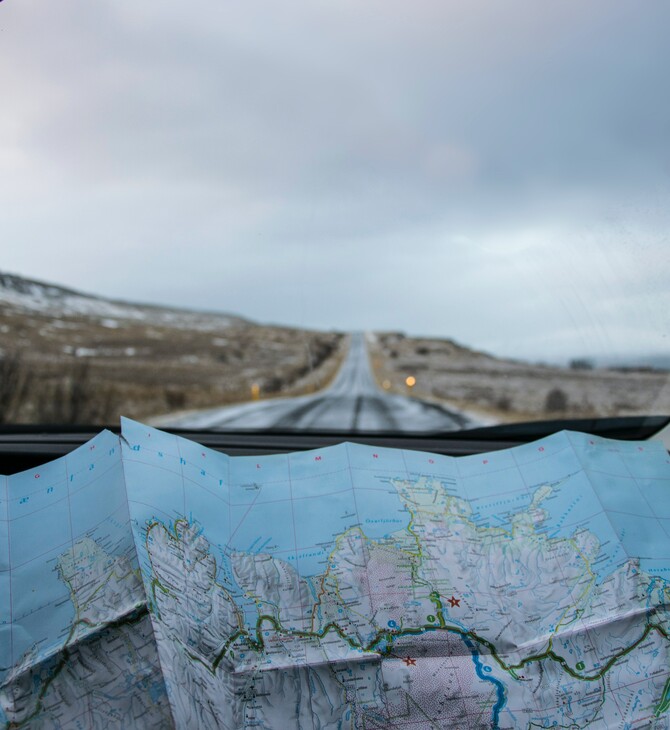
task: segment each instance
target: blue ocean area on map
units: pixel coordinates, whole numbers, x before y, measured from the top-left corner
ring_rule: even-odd
[[[10,641],[0,644],[0,664],[8,667],[30,650],[36,658],[43,658],[60,649],[75,619],[75,607],[71,600],[71,591],[58,567],[61,556],[83,536],[90,536],[114,554],[135,553],[128,527],[128,512],[120,445],[116,436],[110,432],[103,432],[85,446],[38,469],[25,472],[7,478],[8,489],[14,497],[8,501],[7,513],[11,522],[7,542],[11,568],[11,605],[7,613],[11,618],[12,628]]]
[[[161,463],[161,514],[169,522],[181,516],[195,515],[210,541],[231,551],[255,553],[265,551],[296,564],[301,575],[309,576],[323,572],[328,555],[336,537],[359,523],[371,540],[386,537],[406,525],[409,518],[392,485],[353,487],[352,471],[356,457],[365,452],[371,462],[369,449],[351,444],[342,444],[323,451],[267,456],[230,458],[165,433],[125,421],[124,435],[130,447],[126,470],[138,484],[147,481],[156,462]],[[386,449],[393,462],[375,470],[376,459],[364,467],[371,472],[389,480],[396,473],[393,467],[400,465],[397,452]],[[184,481],[202,487],[184,492]],[[137,456],[141,453],[152,460],[146,466]],[[266,518],[271,509],[272,520]]]

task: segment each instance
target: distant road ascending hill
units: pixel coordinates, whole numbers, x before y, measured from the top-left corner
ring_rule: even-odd
[[[267,429],[340,429],[350,431],[409,431],[454,430],[477,425],[464,415],[434,404],[395,394],[386,393],[377,386],[371,371],[364,335],[358,333],[351,335],[349,352],[331,387],[314,395],[263,401],[205,411],[174,419],[161,419],[159,425],[167,427],[200,428],[227,430],[240,428]]]

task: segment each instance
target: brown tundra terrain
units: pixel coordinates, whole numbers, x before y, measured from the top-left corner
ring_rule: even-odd
[[[59,287],[0,273],[0,422],[53,424],[116,423],[120,414],[143,420],[163,413],[218,406],[250,399],[255,394],[261,397],[307,393],[324,386],[334,374],[340,362],[345,338],[341,334],[256,324],[237,316],[182,310],[106,300]]]
[[[407,337],[400,333],[378,333],[371,344],[371,355],[378,381],[388,389],[442,402],[470,413],[484,422],[507,422],[553,418],[580,418],[639,415],[666,415],[670,413],[670,372],[646,367],[599,368],[584,360],[574,360],[571,367],[557,367],[499,358],[464,347],[451,340]],[[407,376],[416,378],[416,383],[410,390],[405,383]]]
[[[136,304],[99,298],[60,287],[0,273],[0,423],[85,424],[115,424],[120,414],[139,419],[227,405],[252,399],[309,393],[327,386],[345,356],[347,339],[343,334],[253,323],[238,316]],[[445,339],[415,338],[388,331],[367,337],[373,371],[381,388],[450,405],[484,423],[575,417],[603,417],[619,415],[664,415],[670,413],[670,372],[647,367],[597,368],[587,361],[574,360],[571,367],[556,367],[494,357]],[[406,385],[408,375],[417,379],[413,388]]]

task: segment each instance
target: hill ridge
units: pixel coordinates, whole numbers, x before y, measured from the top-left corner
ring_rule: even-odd
[[[115,319],[136,321],[145,320],[175,326],[204,326],[208,323],[214,328],[230,325],[254,325],[251,321],[238,315],[216,311],[199,310],[160,304],[135,302],[86,293],[72,288],[7,272],[0,271],[0,304],[20,311],[45,314],[52,316],[80,316],[97,319]]]

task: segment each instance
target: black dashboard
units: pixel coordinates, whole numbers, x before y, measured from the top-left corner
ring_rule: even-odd
[[[175,429],[164,429],[208,447],[234,456],[282,453],[321,448],[346,441],[391,448],[411,449],[454,456],[462,456],[507,448],[541,438],[561,430],[580,431],[607,438],[630,440],[644,440],[652,437],[670,424],[670,418],[663,416],[595,419],[572,419],[510,424],[459,431],[435,433],[405,433],[271,430],[267,431],[210,431]],[[8,475],[38,466],[68,453],[92,438],[106,426],[88,426],[70,427],[3,426],[0,430],[0,474]],[[119,426],[108,427],[114,433],[119,433]]]

